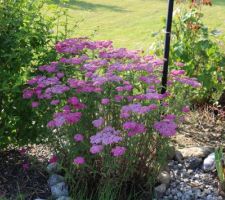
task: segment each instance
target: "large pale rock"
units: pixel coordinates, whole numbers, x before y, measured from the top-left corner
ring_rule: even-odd
[[[52,197],[55,199],[62,197],[66,197],[69,196],[69,193],[67,185],[66,186],[65,182],[62,182],[57,184],[52,186],[51,185],[51,189]]]
[[[181,149],[179,149],[179,150],[183,156],[184,158],[191,157],[195,157],[204,158],[208,156],[208,155],[214,151],[214,148],[206,146],[201,146],[203,147],[189,147]]]
[[[216,166],[215,159],[215,153],[211,153],[211,154],[207,156],[204,160],[203,165],[203,170],[206,171],[211,171],[215,170]]]
[[[167,171],[163,170],[165,171],[161,171],[158,176],[157,179],[157,180],[159,183],[168,185],[170,183],[171,177],[170,175]]]

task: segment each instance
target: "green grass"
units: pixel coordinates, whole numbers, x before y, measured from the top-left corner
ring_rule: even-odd
[[[94,39],[100,39],[113,40],[117,47],[126,47],[132,49],[147,49],[153,40],[151,34],[158,31],[163,26],[163,18],[166,17],[167,11],[167,0],[70,0],[69,7],[69,13],[72,18],[70,22],[71,27],[77,21],[84,20],[79,23],[79,28],[75,29],[74,30],[73,36],[89,36],[93,34],[95,30]],[[213,0],[213,7],[203,7],[203,11],[205,14],[205,21],[212,29],[216,28],[225,31],[225,0]]]

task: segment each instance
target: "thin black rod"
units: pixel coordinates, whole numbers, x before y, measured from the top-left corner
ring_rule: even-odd
[[[166,92],[167,88],[168,69],[169,60],[170,44],[171,34],[172,20],[173,16],[174,0],[168,0],[168,13],[167,17],[166,34],[164,50],[164,63],[163,70],[162,83],[162,87],[161,94],[164,94]]]

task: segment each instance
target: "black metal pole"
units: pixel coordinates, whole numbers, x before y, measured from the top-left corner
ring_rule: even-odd
[[[168,69],[169,60],[170,44],[171,35],[172,21],[173,14],[174,0],[168,0],[168,13],[167,17],[166,34],[165,42],[164,53],[164,63],[163,70],[162,83],[162,87],[161,94],[163,94],[165,93],[167,89],[167,85]]]

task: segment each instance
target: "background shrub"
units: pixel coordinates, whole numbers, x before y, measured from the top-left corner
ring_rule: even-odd
[[[197,6],[197,8],[186,9],[186,8],[181,7],[174,12],[173,26],[172,28],[171,55],[170,59],[172,68],[174,62],[179,61],[185,63],[184,67],[183,67],[189,76],[195,77],[201,82],[203,87],[194,95],[193,100],[198,103],[213,102],[217,101],[221,95],[225,87],[225,55],[219,44],[222,43],[222,35],[216,30],[210,32],[208,28],[204,24],[202,21],[203,15]],[[164,35],[164,30],[155,35],[157,38],[157,42],[151,46],[151,52],[155,52],[158,56],[162,57],[162,50],[164,47],[163,39]]]
[[[43,1],[31,0],[1,0],[0,4],[0,68],[1,66],[0,81],[0,148],[5,147],[10,144],[24,144],[30,142],[36,142],[36,137],[43,138],[42,135],[46,132],[39,119],[38,123],[35,117],[44,114],[42,113],[33,111],[27,106],[27,102],[23,101],[21,91],[25,82],[29,77],[35,67],[56,58],[56,54],[51,48],[59,36],[61,35],[53,34],[53,28],[55,25],[55,18],[44,18],[42,14],[44,6]]]

